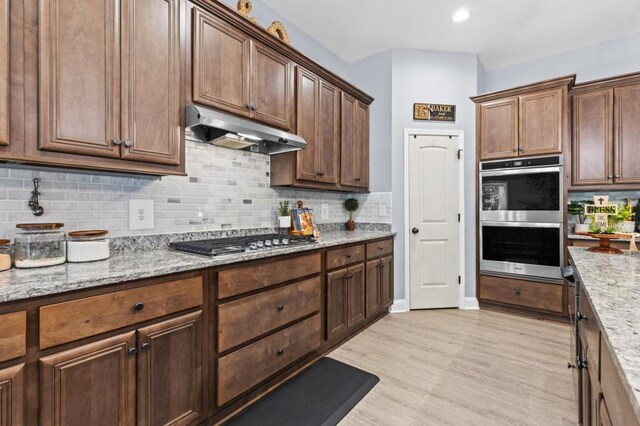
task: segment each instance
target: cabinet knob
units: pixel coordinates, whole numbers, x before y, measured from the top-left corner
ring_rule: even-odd
[[[284,351],[285,350],[281,348],[277,350],[277,355],[279,356],[283,355]]]
[[[280,305],[282,304],[278,305],[277,306],[277,310],[278,312],[282,312],[284,308],[284,305]]]
[[[515,294],[519,296],[521,293],[521,289],[516,289],[515,292]]]
[[[140,348],[141,351],[148,351],[150,348],[150,343],[146,342],[142,344]]]
[[[608,180],[613,179],[613,175],[608,175],[607,178],[610,179]]]
[[[325,173],[323,172],[319,172],[319,176],[324,176]]]
[[[349,259],[353,256],[352,255],[351,253],[347,253],[346,257]]]
[[[142,303],[136,303],[133,308],[134,308],[134,311],[139,312],[143,310],[144,306],[144,304]]]
[[[588,316],[581,314],[583,313],[578,312],[576,316],[579,321],[586,320],[590,319],[588,317]]]
[[[246,103],[245,105],[245,109],[246,108],[251,110],[252,109],[252,105],[250,103]]]
[[[614,175],[615,178],[618,179],[621,177],[619,174]]]
[[[577,367],[569,362],[567,362],[567,368],[570,369],[575,368]]]
[[[419,229],[417,227],[413,227],[415,228],[412,228],[411,232],[414,234],[418,234],[419,233]]]
[[[512,150],[513,152],[517,152],[519,150],[517,148],[513,148]]]
[[[522,148],[518,148],[518,151],[520,152],[524,152],[526,151]]]
[[[586,369],[588,366],[588,362],[583,360],[578,360],[577,367],[577,368],[582,369]]]
[[[385,266],[383,262],[382,264],[382,260],[379,265],[380,268],[383,269],[384,269]]]
[[[255,105],[251,105],[251,110],[253,111],[257,111],[257,107]]]
[[[117,138],[113,139],[112,144],[118,146],[122,144],[122,143],[121,139]]]
[[[124,142],[124,146],[128,148],[132,147],[133,145],[133,143],[129,140],[125,140]]]
[[[355,178],[354,180],[357,182],[361,181],[361,178],[359,177]]]
[[[129,356],[133,356],[137,354],[137,349],[135,348],[129,348],[128,350],[128,354]]]
[[[348,279],[349,279],[353,278],[353,274],[349,274],[345,277]]]
[[[383,251],[384,249],[384,247],[380,246],[377,247],[379,251]]]

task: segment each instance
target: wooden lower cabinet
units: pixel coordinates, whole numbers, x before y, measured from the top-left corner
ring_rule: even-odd
[[[354,266],[333,272],[327,274],[327,339],[331,339],[363,321],[366,317],[366,304],[365,297],[366,293],[365,280],[365,268],[364,264],[359,264]]]
[[[364,264],[361,264],[348,268],[348,288],[347,292],[348,308],[348,328],[355,326],[364,320],[366,316],[365,307],[365,275]]]
[[[5,426],[20,426],[25,424],[24,418],[25,370],[24,363],[16,366],[10,367],[0,370],[0,425]]]
[[[602,396],[600,399],[598,411],[599,411],[597,426],[614,426],[611,418],[604,398]]]
[[[378,260],[366,262],[366,315],[369,316],[373,315],[379,312],[382,306],[381,302],[382,292],[380,268],[381,262]]]
[[[199,419],[202,414],[202,343],[200,327],[202,312],[198,311],[138,330],[137,340],[139,351],[137,359],[137,425],[186,425]]]
[[[564,313],[563,298],[563,284],[557,284],[547,283],[481,274],[479,281],[479,298],[481,302],[487,302],[513,306],[539,311],[548,312],[558,315]]]
[[[72,349],[40,359],[40,421],[43,426],[54,425],[58,426],[93,425],[97,426],[124,425],[131,425],[135,423],[135,406],[136,402],[135,381],[136,358],[135,353],[135,332],[132,331]]]

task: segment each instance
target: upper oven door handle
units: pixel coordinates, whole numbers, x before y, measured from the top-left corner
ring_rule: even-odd
[[[509,222],[487,221],[480,221],[480,226],[505,227],[513,227],[546,228],[556,228],[560,229],[564,225],[561,223],[552,223],[530,222]]]
[[[562,166],[556,166],[552,167],[529,168],[517,169],[508,169],[485,171],[480,171],[480,177],[502,176],[511,175],[534,174],[553,172],[558,172],[559,174],[562,170]]]

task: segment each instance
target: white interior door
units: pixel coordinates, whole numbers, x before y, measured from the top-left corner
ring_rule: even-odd
[[[458,278],[460,274],[459,231],[459,169],[462,165],[462,161],[458,159],[458,136],[419,135],[409,137],[409,252],[410,308],[417,309],[459,307],[459,285]]]

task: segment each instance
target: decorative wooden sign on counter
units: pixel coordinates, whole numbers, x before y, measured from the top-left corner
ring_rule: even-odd
[[[436,104],[414,103],[413,114],[415,120],[436,121],[455,122],[456,116],[456,105]]]

